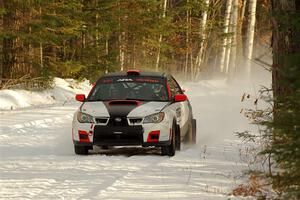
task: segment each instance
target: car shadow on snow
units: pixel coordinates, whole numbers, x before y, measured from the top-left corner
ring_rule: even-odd
[[[89,151],[89,155],[96,155],[98,154],[110,156],[124,156],[129,157],[138,155],[139,156],[145,156],[149,155],[150,156],[157,155],[161,155],[161,153],[160,148],[150,148],[132,147],[108,147],[106,148],[94,147],[94,149]]]

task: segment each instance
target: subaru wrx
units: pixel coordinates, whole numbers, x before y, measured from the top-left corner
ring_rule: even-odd
[[[99,78],[87,97],[82,94],[76,94],[76,100],[82,102],[81,105],[74,115],[72,129],[72,137],[76,154],[86,154],[95,146],[129,146],[156,147],[160,148],[162,155],[174,156],[176,150],[180,150],[181,142],[196,143],[196,121],[193,117],[191,104],[176,80],[170,74],[155,72],[144,72],[137,70],[130,70],[125,72],[110,73]]]

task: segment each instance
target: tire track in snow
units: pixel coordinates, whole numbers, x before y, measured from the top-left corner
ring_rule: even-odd
[[[34,120],[25,122],[23,123],[19,123],[7,126],[1,126],[0,129],[1,131],[6,132],[12,131],[21,130],[28,128],[39,127],[37,128],[47,127],[50,125],[56,124],[63,123],[66,121],[64,120],[72,119],[72,114],[67,114],[61,117],[54,117],[43,119]]]
[[[73,112],[75,111],[76,107],[69,105],[70,106],[56,107],[57,106],[51,107],[51,106],[46,108],[29,110],[13,112],[12,113],[6,112],[0,114],[0,147],[9,146],[34,146],[38,146],[42,143],[45,143],[48,139],[48,141],[52,141],[56,136],[56,134],[49,134],[49,130],[53,129],[62,125],[67,122],[71,124]]]
[[[134,177],[140,174],[145,173],[156,166],[157,164],[162,162],[162,161],[168,157],[166,157],[143,155],[146,157],[137,156],[136,152],[134,157],[133,155],[132,155],[126,159],[131,160],[135,160],[135,162],[142,163],[146,163],[148,164],[144,165],[137,170],[129,172],[128,173],[112,182],[108,187],[102,189],[96,194],[95,199],[119,199],[123,197],[119,195],[124,191],[123,189],[125,188],[121,188],[125,185],[128,185],[128,180],[133,180],[131,179],[138,180],[134,178]],[[124,197],[131,199],[131,198],[127,193]],[[125,189],[127,191],[131,189],[135,189],[136,188],[131,188],[129,187]],[[139,196],[143,199],[148,199],[148,198],[144,196]],[[132,190],[132,193],[138,192],[136,190]],[[149,152],[153,151],[154,150],[148,149]],[[147,152],[147,150],[144,150],[143,153]],[[140,150],[139,153],[142,153]]]
[[[214,148],[207,148],[211,154],[207,157],[214,157],[212,158],[202,158],[201,153],[204,147],[198,148],[200,147],[193,147],[185,148],[182,152],[177,152],[175,156],[171,158],[167,157],[150,156],[143,161],[143,157],[137,156],[131,157],[128,159],[136,159],[140,162],[146,162],[152,160],[149,164],[142,167],[136,171],[128,173],[114,182],[111,186],[99,191],[95,199],[123,199],[123,197],[130,199],[159,199],[190,199],[213,199],[227,199],[236,178],[232,171],[233,168],[240,170],[246,167],[242,164],[237,164],[233,157],[229,160],[215,159]],[[226,142],[221,147],[228,145]],[[235,199],[235,197],[230,196],[231,199]]]

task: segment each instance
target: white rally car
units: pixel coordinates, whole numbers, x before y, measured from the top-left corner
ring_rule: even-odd
[[[74,115],[72,130],[72,136],[76,154],[88,154],[88,150],[93,149],[93,145],[102,146],[125,146],[129,145],[147,147],[160,147],[162,155],[174,156],[176,150],[180,150],[181,142],[196,143],[196,121],[193,117],[191,105],[187,97],[174,78],[170,75],[165,73],[151,72],[141,72],[138,70],[130,70],[128,71],[108,74],[102,77],[97,81],[87,97],[81,94],[76,94],[76,100],[83,102],[79,109]]]

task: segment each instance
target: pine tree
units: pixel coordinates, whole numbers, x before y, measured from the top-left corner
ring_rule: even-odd
[[[270,122],[266,124],[270,125],[268,130],[272,133],[271,142],[271,146],[264,152],[271,154],[276,163],[276,169],[271,176],[273,183],[273,187],[282,194],[282,198],[287,199],[300,199],[300,193],[300,120],[300,58],[300,2],[296,0],[289,0],[285,2],[274,0],[271,3],[273,34],[272,46],[273,48],[273,67],[272,71],[273,79],[274,111],[274,119]]]

